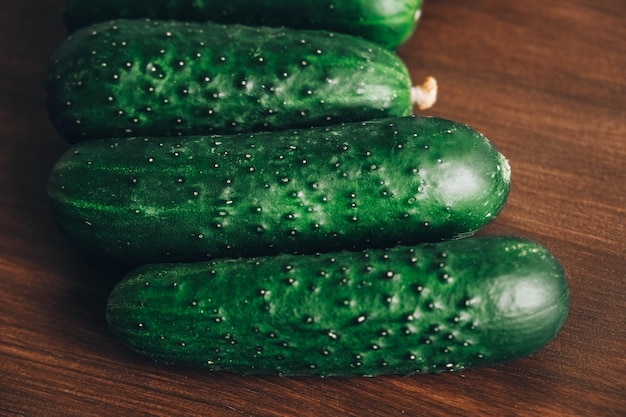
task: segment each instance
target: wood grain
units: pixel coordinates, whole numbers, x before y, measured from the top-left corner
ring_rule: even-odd
[[[482,233],[520,235],[541,241],[562,261],[571,285],[572,307],[568,323],[552,344],[530,357],[491,368],[429,376],[334,379],[244,377],[154,365],[121,347],[107,331],[102,309],[116,275],[91,264],[73,251],[56,228],[47,207],[45,184],[52,163],[68,145],[51,128],[43,103],[43,84],[48,57],[66,35],[59,19],[60,0],[24,0],[0,5],[0,225],[0,415],[5,416],[318,416],[327,415],[370,416],[626,416],[626,246],[625,242],[626,192],[626,7],[623,0],[573,0],[568,2],[480,0],[427,0],[418,32],[399,52],[417,81],[430,74],[440,81],[439,102],[426,113],[466,122],[486,134],[512,162],[513,188],[507,207]]]

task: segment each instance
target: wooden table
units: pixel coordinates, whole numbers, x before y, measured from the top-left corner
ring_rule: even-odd
[[[45,193],[46,178],[53,162],[68,146],[51,127],[43,103],[43,84],[47,59],[66,35],[58,15],[61,0],[20,0],[0,4],[0,257],[0,416],[153,416],[203,415],[321,416],[325,415],[380,416],[626,416],[626,186],[626,6],[623,0],[527,1],[477,0],[427,0],[418,32],[400,51],[416,81],[433,74],[440,83],[439,102],[426,113],[466,122],[487,135],[510,160],[514,179],[508,206],[483,234],[513,234],[535,239],[547,246],[562,261],[571,285],[571,313],[563,330],[549,346],[528,358],[490,368],[427,376],[338,379],[243,377],[155,365],[132,354],[109,335],[103,315],[105,299],[114,279],[76,254],[53,224]]]

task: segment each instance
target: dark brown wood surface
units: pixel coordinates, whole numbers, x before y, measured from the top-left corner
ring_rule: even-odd
[[[47,206],[45,183],[51,164],[68,147],[50,125],[43,103],[43,85],[47,59],[66,35],[59,18],[60,0],[1,1],[0,11],[0,415],[5,416],[238,416],[402,416],[626,416],[626,47],[626,4],[624,0],[518,1],[488,0],[426,0],[422,22],[414,37],[400,51],[416,81],[433,74],[440,83],[439,103],[427,113],[466,122],[487,135],[510,160],[513,174],[512,192],[504,212],[481,233],[521,235],[543,242],[561,261],[568,275],[572,295],[571,313],[563,330],[549,346],[530,357],[490,368],[427,376],[338,379],[243,377],[155,365],[131,353],[110,337],[103,315],[105,298],[116,277],[93,266],[75,253],[55,227]]]

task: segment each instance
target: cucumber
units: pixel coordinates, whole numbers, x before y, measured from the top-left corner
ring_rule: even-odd
[[[285,252],[296,253],[392,246],[400,242],[413,243],[465,237],[474,233],[497,215],[505,203],[510,189],[510,169],[507,161],[488,139],[467,125],[439,118],[408,116],[296,130],[215,136],[145,137],[85,141],[75,145],[60,157],[50,173],[48,191],[56,220],[69,237],[81,247],[94,255],[135,263],[201,260],[209,258],[248,256]]]
[[[61,135],[71,142],[100,138],[145,135],[163,136],[276,130],[409,115],[413,112],[414,99],[422,107],[432,104],[437,86],[431,79],[423,89],[411,86],[410,74],[401,59],[394,53],[356,37],[317,31],[301,31],[278,28],[256,28],[247,26],[137,20],[121,20],[97,24],[77,32],[66,40],[52,57],[47,76],[47,100],[50,116]],[[425,88],[430,94],[420,94]]]
[[[309,255],[284,255],[184,264],[150,264],[133,271],[120,281],[109,296],[106,313],[111,330],[125,345],[154,360],[244,374],[268,374],[336,376],[430,373],[486,366],[527,356],[540,349],[554,338],[566,320],[569,304],[567,283],[561,266],[545,248],[534,242],[506,236],[486,236],[423,245]]]
[[[70,31],[95,23],[120,18],[150,18],[160,20],[206,21],[231,24],[244,24],[252,26],[284,26],[300,29],[318,29],[335,31],[363,37],[391,49],[405,42],[414,32],[421,13],[422,0],[336,0],[329,3],[321,3],[316,0],[290,1],[278,0],[216,0],[199,2],[195,0],[135,0],[131,2],[124,0],[70,0],[65,3],[63,14],[66,25]]]

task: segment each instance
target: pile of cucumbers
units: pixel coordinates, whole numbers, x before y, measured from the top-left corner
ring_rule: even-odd
[[[547,345],[562,328],[569,310],[568,286],[562,267],[547,249],[535,242],[512,236],[473,236],[501,212],[509,195],[511,178],[509,162],[485,136],[465,124],[440,118],[413,115],[414,107],[432,106],[437,92],[434,78],[415,88],[407,68],[394,50],[415,32],[422,0],[334,0],[321,7],[318,1],[173,1],[69,0],[63,13],[71,33],[51,59],[47,82],[47,103],[52,122],[71,146],[58,160],[50,173],[48,192],[54,217],[67,238],[88,255],[125,266],[129,271],[109,295],[106,314],[112,332],[127,346],[153,360],[243,374],[342,376],[431,373],[486,366],[527,356]]]

